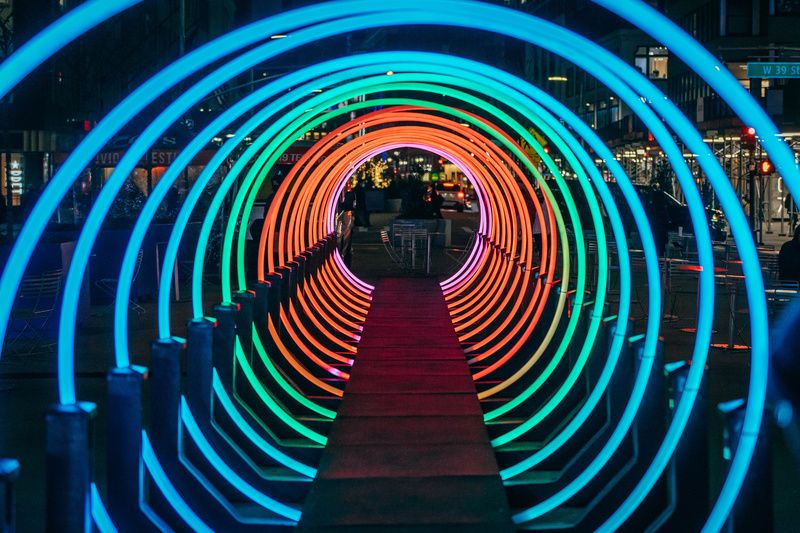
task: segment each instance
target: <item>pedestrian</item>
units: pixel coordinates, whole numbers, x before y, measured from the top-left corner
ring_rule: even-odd
[[[794,280],[800,282],[800,225],[795,227],[793,237],[791,240],[784,243],[780,249],[778,261],[779,265],[779,278],[782,280]]]
[[[650,223],[657,252],[660,257],[664,256],[666,247],[668,241],[669,215],[666,196],[664,192],[660,188],[653,187],[650,192],[649,213]]]
[[[438,193],[435,186],[431,185],[429,188],[429,206],[434,218],[443,218],[441,211],[441,207],[443,203],[443,199]]]
[[[789,214],[790,220],[790,225],[793,226],[797,224],[798,220],[798,211],[797,206],[792,195],[788,191],[785,199],[784,204],[785,212]]]
[[[356,194],[353,189],[352,185],[348,182],[345,187],[344,193],[340,202],[340,207],[342,211],[353,211],[356,207],[357,200],[356,199]]]
[[[358,183],[355,191],[356,205],[357,208],[355,213],[356,217],[357,225],[366,227],[370,227],[369,214],[366,204],[366,182],[363,180]]]

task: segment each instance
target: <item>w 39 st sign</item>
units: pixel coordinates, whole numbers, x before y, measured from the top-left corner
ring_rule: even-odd
[[[749,78],[800,78],[800,63],[768,62],[763,63],[747,63],[747,73]]]

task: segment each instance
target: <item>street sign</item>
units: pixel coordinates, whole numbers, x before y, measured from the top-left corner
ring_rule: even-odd
[[[541,159],[537,151],[523,139],[519,139],[520,146],[527,155],[528,155],[535,166],[539,166]],[[542,147],[547,147],[548,141],[535,129],[531,127],[528,131]]]
[[[747,64],[747,72],[748,78],[800,78],[800,63],[776,62],[758,62]]]

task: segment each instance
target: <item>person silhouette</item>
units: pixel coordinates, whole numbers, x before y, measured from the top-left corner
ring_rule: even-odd
[[[800,282],[800,225],[795,227],[793,237],[791,240],[784,243],[780,249],[778,261],[779,271],[779,278],[782,280],[795,280]]]

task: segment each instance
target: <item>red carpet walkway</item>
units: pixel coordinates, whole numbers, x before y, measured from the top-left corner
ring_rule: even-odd
[[[508,505],[463,351],[459,346],[439,285],[432,279],[384,279],[377,284],[355,363],[316,478],[304,506],[300,527],[309,530],[331,529],[350,530],[513,531]]]

